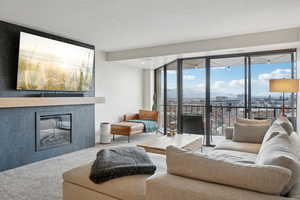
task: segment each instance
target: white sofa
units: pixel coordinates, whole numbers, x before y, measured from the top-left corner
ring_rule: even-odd
[[[64,200],[79,200],[83,199],[88,200],[160,200],[240,200],[248,199],[251,200],[255,199],[264,200],[293,200],[300,199],[300,175],[297,177],[299,184],[296,183],[291,192],[287,196],[272,195],[232,186],[224,184],[219,184],[188,177],[184,175],[176,175],[163,171],[152,176],[140,175],[124,177],[116,179],[100,184],[95,184],[89,180],[90,165],[86,165],[72,170],[65,173],[63,187]],[[228,139],[217,145],[213,151],[210,151],[209,155],[217,156],[222,155],[228,156],[243,162],[255,163],[262,144],[246,143],[234,142],[230,137],[231,130],[229,128],[226,135]],[[295,132],[289,135],[291,148],[297,149],[297,156],[300,160],[300,138]],[[196,172],[201,174],[201,171]]]

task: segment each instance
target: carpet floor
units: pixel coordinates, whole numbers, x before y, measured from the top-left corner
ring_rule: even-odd
[[[96,154],[100,149],[115,146],[134,146],[137,144],[142,142],[150,137],[158,137],[160,134],[150,133],[145,133],[132,137],[130,143],[127,142],[127,137],[116,137],[116,140],[112,144],[104,145],[98,144],[94,147],[66,154],[49,159],[37,162],[17,168],[5,171],[0,173],[0,200],[62,200],[62,185],[63,181],[62,177],[63,173],[69,170],[94,161],[96,157]],[[166,167],[165,162],[165,156],[156,154],[149,153],[151,159],[158,168],[160,170],[165,170]]]
[[[109,147],[122,145],[127,146],[129,145],[134,146],[139,143],[150,137],[155,137],[159,135],[157,135],[152,133],[142,134],[132,137],[132,143],[127,143],[127,137],[117,137],[113,143],[108,145],[96,145],[95,147],[82,150],[34,163],[10,170],[5,171],[0,173],[0,200],[62,200],[62,185],[63,181],[62,177],[63,173],[69,170],[91,162],[95,160],[96,154],[100,149]],[[153,162],[159,169],[165,168],[165,156],[154,154],[149,154]]]

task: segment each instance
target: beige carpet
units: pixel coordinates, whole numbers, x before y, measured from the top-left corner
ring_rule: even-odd
[[[94,161],[97,152],[102,148],[107,148],[112,146],[129,145],[135,145],[142,142],[150,137],[156,137],[160,134],[150,133],[147,133],[138,135],[131,138],[131,143],[127,143],[127,137],[117,137],[113,143],[108,145],[101,145],[99,144],[92,148],[86,149],[38,162],[27,165],[0,173],[0,200],[62,200],[62,184],[63,180],[62,177],[63,173],[71,169],[85,164]],[[150,153],[149,155],[156,166],[161,170],[165,170],[165,156]],[[208,151],[208,148],[204,149]]]
[[[106,148],[111,146],[124,145],[135,145],[150,137],[154,137],[159,135],[147,133],[149,134],[142,134],[131,138],[131,143],[127,144],[127,137],[118,137],[111,145],[96,145],[96,147],[91,148],[67,154],[46,160],[34,163],[14,169],[6,171],[0,173],[0,200],[62,200],[62,175],[64,172],[87,163],[92,162],[95,158],[97,152],[102,148]],[[165,168],[165,157],[157,154],[149,154],[153,162],[160,168]]]

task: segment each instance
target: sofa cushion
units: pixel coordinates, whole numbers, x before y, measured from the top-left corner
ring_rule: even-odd
[[[288,118],[284,116],[280,116],[279,118],[274,121],[274,124],[278,124],[282,126],[282,128],[286,131],[288,135],[292,135],[291,134],[294,130],[294,128],[292,124],[288,119]]]
[[[294,151],[291,147],[291,142],[289,136],[285,133],[278,133],[270,139],[266,141],[263,143],[260,151],[257,157],[256,164],[261,165],[273,165],[283,167],[288,169],[292,172],[290,181],[282,192],[283,195],[286,195],[296,183],[297,179],[299,175],[299,162]]]
[[[261,145],[262,144],[251,143],[247,143],[237,142],[230,140],[226,139],[216,144],[216,145],[214,149],[221,150],[227,150],[243,152],[254,153],[258,154],[257,153],[259,152]]]
[[[256,158],[257,158],[257,154],[253,153],[243,152],[238,151],[224,150],[220,150],[214,149],[216,150],[210,151],[207,153],[208,155],[213,157],[223,159],[220,157],[226,158],[226,159],[231,161],[232,162],[239,162],[244,163],[255,164]]]
[[[270,194],[279,195],[289,181],[291,175],[291,171],[285,168],[276,166],[260,165],[248,164],[237,162],[233,162],[223,157],[215,157],[203,154],[188,152],[169,145],[167,148],[167,171],[172,174],[215,183],[223,184],[255,191]]]
[[[238,123],[251,124],[257,124],[255,125],[260,124],[266,124],[270,125],[271,121],[269,120],[259,120],[251,119],[241,118],[237,118],[236,122]]]
[[[150,120],[157,121],[158,117],[158,112],[156,111],[140,110],[139,111],[139,119],[144,120]]]
[[[251,124],[235,123],[234,127],[233,140],[234,141],[239,142],[258,143],[262,143],[264,137],[266,133],[270,126],[268,125],[270,124]]]
[[[145,198],[145,181],[151,175],[137,175],[129,176],[118,178],[105,182],[101,184],[96,184],[92,182],[89,178],[90,171],[92,163],[87,165],[76,168],[64,173],[63,178],[65,182],[68,182],[76,185],[81,186],[90,190],[100,192],[98,193],[104,194],[117,199],[125,199],[140,200]]]
[[[248,190],[238,188],[221,184],[217,184],[193,179],[175,175],[165,173],[150,177],[146,182],[146,200],[296,200],[294,199],[287,198],[285,197],[265,194]]]

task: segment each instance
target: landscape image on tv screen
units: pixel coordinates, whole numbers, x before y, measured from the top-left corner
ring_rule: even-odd
[[[18,90],[28,90],[71,91],[87,91],[91,89],[93,82],[93,73],[94,51],[93,49],[82,47],[59,41],[22,32],[20,33],[20,39],[17,87]]]

